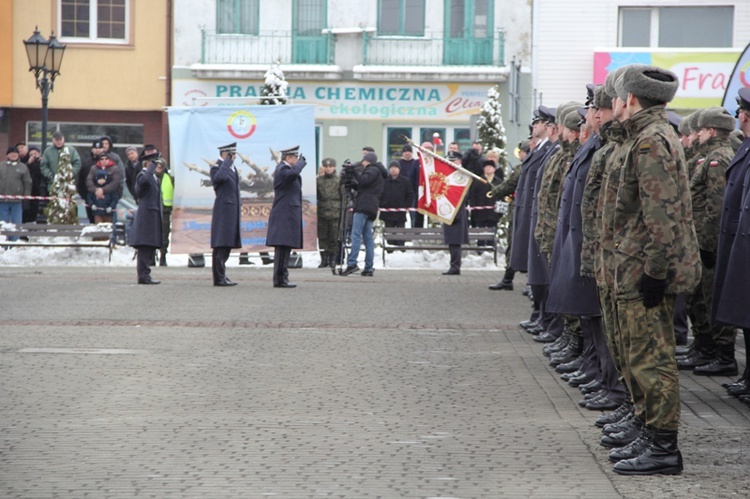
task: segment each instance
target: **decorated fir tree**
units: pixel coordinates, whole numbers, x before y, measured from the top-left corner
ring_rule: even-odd
[[[484,148],[485,153],[488,149],[499,148],[502,152],[499,161],[500,161],[499,168],[505,170],[507,166],[506,137],[501,114],[502,105],[500,101],[500,93],[497,84],[488,90],[487,100],[483,103],[477,125],[478,137]]]
[[[264,75],[265,81],[261,93],[262,98],[260,100],[260,105],[283,105],[288,103],[287,92],[288,83],[285,79],[284,75],[277,62],[272,65]]]
[[[71,162],[71,156],[68,146],[61,148],[57,168],[57,172],[49,189],[50,196],[53,198],[49,202],[45,210],[48,223],[53,224],[78,224],[77,204],[72,200],[76,192],[74,171]]]

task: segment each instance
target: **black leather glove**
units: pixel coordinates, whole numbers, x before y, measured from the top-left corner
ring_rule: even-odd
[[[711,269],[715,268],[716,262],[716,253],[705,250],[700,250],[700,256],[703,264],[706,268]]]
[[[656,279],[651,277],[644,273],[641,280],[641,291],[643,295],[643,302],[646,309],[658,306],[663,300],[666,293],[667,285],[666,279]]]

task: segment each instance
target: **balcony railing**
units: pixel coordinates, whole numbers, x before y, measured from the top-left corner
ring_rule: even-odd
[[[327,34],[304,36],[288,31],[277,31],[261,32],[257,35],[235,34],[219,34],[212,30],[202,29],[202,41],[201,62],[205,64],[261,64],[265,65],[277,62],[284,64],[333,64],[334,56],[334,46],[333,35]]]
[[[455,38],[447,37],[442,33],[426,33],[424,37],[402,36],[373,36],[363,33],[363,65],[369,65],[450,66],[504,66],[504,31],[497,30],[492,38],[488,37],[484,38],[467,37]]]

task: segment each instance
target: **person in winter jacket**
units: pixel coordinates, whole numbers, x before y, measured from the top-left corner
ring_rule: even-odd
[[[366,276],[373,276],[374,255],[373,222],[378,217],[379,202],[383,189],[384,181],[388,174],[384,166],[378,162],[375,152],[369,152],[363,157],[361,170],[352,165],[345,165],[347,176],[347,187],[358,191],[354,203],[351,237],[351,249],[347,262],[347,268],[340,274],[345,276],[360,270],[357,264],[357,260],[361,245],[364,239],[365,251],[365,267],[361,275]]]
[[[7,160],[0,164],[0,195],[19,196],[29,196],[31,192],[32,181],[27,166],[19,160],[19,154],[17,148],[13,146],[7,149]],[[14,199],[0,199],[0,221],[5,222],[9,222],[19,226],[22,222],[23,206],[22,200]],[[18,237],[9,237],[8,240],[16,240]]]
[[[95,165],[91,167],[86,182],[88,192],[87,195],[87,203],[90,205],[94,215],[94,223],[99,223],[112,222],[113,216],[118,202],[120,198],[118,193],[122,182],[121,172],[113,159],[105,152],[101,152]]]
[[[317,202],[318,242],[321,258],[321,262],[318,268],[333,266],[337,248],[342,196],[339,176],[336,172],[336,161],[332,158],[325,158],[322,162],[321,174],[316,179]]]
[[[380,208],[408,208],[412,206],[414,201],[414,193],[411,184],[407,178],[402,175],[400,165],[398,161],[392,161],[389,165],[389,176],[385,181],[380,201]],[[389,212],[385,211],[380,213],[380,218],[384,223],[386,227],[405,227],[406,217],[406,212],[402,211],[396,212]],[[389,241],[388,245],[404,245],[404,241]]]

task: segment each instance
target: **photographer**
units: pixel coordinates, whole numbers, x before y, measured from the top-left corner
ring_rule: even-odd
[[[354,203],[354,211],[351,234],[351,250],[347,262],[347,268],[340,274],[344,277],[360,270],[357,264],[357,260],[361,244],[364,238],[365,250],[365,266],[361,276],[373,276],[374,255],[373,222],[378,214],[379,200],[382,193],[385,179],[389,175],[383,165],[379,163],[375,152],[367,152],[363,157],[361,170],[349,162],[344,162],[345,182],[346,187],[358,191]]]

